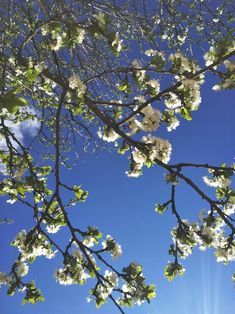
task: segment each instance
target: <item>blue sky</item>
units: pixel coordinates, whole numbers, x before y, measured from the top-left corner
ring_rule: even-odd
[[[133,260],[141,263],[144,267],[144,273],[149,283],[155,283],[157,287],[157,298],[149,305],[145,304],[130,310],[126,309],[126,313],[157,314],[189,314],[233,314],[235,305],[234,289],[231,277],[235,269],[232,264],[225,266],[216,262],[212,251],[202,252],[197,250],[184,263],[186,270],[185,275],[170,283],[163,277],[163,268],[170,259],[167,252],[171,242],[170,231],[171,227],[175,225],[174,217],[168,212],[161,217],[154,212],[154,203],[168,199],[169,187],[164,184],[164,172],[159,168],[155,167],[144,170],[144,175],[139,178],[129,178],[124,174],[128,167],[128,161],[126,156],[121,156],[110,152],[105,151],[92,155],[88,155],[80,162],[75,170],[67,172],[65,179],[81,185],[90,192],[87,202],[72,209],[71,216],[80,228],[90,225],[98,226],[103,235],[110,234],[118,240],[123,249],[123,256],[112,263],[120,269]],[[219,164],[225,161],[229,163],[234,162],[235,152],[234,140],[235,128],[234,120],[235,112],[233,101],[235,93],[227,91],[216,93],[211,90],[211,84],[206,84],[203,88],[202,103],[198,112],[193,113],[193,118],[191,122],[183,121],[178,129],[172,133],[162,132],[162,137],[168,138],[173,145],[172,163],[183,161],[190,162],[207,162],[213,164]],[[0,305],[2,314],[40,314],[45,313],[68,314],[76,313],[83,314],[114,314],[119,312],[111,303],[104,305],[100,310],[96,310],[93,303],[87,304],[85,299],[88,295],[90,285],[64,287],[56,283],[52,277],[55,267],[61,267],[61,260],[58,256],[53,260],[48,261],[41,257],[32,266],[27,278],[35,278],[37,286],[41,288],[45,298],[45,302],[34,306],[30,305],[21,305],[21,295],[10,297],[6,296],[6,291],[1,289]],[[16,258],[16,248],[9,247],[9,243],[18,231],[31,225],[31,212],[18,204],[10,206],[1,199],[1,217],[7,216],[15,219],[15,223],[10,225],[0,225],[0,244],[2,255],[0,262],[0,271],[7,271],[11,262]],[[177,200],[178,208],[183,217],[195,219],[202,208],[206,208],[204,203],[191,190],[180,184],[177,188]],[[189,171],[188,175],[194,177],[199,184],[203,186],[205,191],[209,191],[202,181],[201,176],[207,173],[202,171],[194,172]],[[59,237],[63,242],[63,231]]]

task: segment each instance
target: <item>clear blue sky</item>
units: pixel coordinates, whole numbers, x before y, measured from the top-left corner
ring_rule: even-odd
[[[110,234],[118,240],[123,249],[123,256],[113,263],[120,269],[134,259],[143,265],[147,281],[157,285],[157,297],[150,305],[146,304],[131,310],[126,309],[126,313],[157,314],[234,314],[235,302],[233,284],[231,278],[234,271],[234,264],[225,266],[216,262],[212,251],[202,252],[197,250],[184,263],[186,270],[185,275],[170,283],[163,277],[163,268],[170,259],[167,252],[171,242],[170,229],[175,223],[174,219],[169,212],[162,216],[157,215],[154,211],[154,202],[168,199],[168,188],[165,184],[162,170],[156,167],[145,170],[143,176],[137,179],[126,177],[125,172],[128,168],[128,160],[123,156],[108,152],[102,152],[94,156],[89,155],[79,165],[77,169],[67,173],[67,180],[80,184],[90,192],[87,202],[81,206],[72,209],[71,214],[79,226],[97,225],[103,235]],[[218,93],[211,91],[211,86],[207,84],[203,88],[203,101],[198,112],[193,113],[193,118],[191,122],[183,121],[178,129],[170,134],[164,132],[163,136],[170,139],[173,146],[172,162],[184,161],[189,162],[208,162],[212,164],[219,164],[225,161],[232,163],[235,156],[234,136],[235,132],[234,118],[235,114],[234,99],[235,93],[226,91]],[[7,297],[5,289],[0,290],[0,310],[2,314],[42,314],[46,313],[59,314],[114,314],[120,312],[111,304],[104,305],[100,310],[96,310],[93,303],[88,304],[85,300],[87,296],[90,285],[65,287],[56,283],[52,277],[55,267],[61,267],[61,261],[59,257],[49,261],[40,256],[31,268],[27,278],[36,278],[36,284],[41,288],[46,302],[35,305],[21,305],[21,295],[17,294],[13,297]],[[0,271],[9,271],[9,265],[17,255],[16,249],[7,245],[20,229],[30,227],[31,222],[30,211],[17,204],[10,206],[1,200],[1,217],[7,216],[16,220],[15,224],[7,225],[0,225],[0,244],[1,250]],[[178,196],[177,201],[179,210],[184,217],[195,219],[198,213],[206,205],[190,190],[181,183],[177,189]],[[203,185],[201,177],[205,172],[198,173],[197,182]],[[194,176],[191,172],[187,174]]]

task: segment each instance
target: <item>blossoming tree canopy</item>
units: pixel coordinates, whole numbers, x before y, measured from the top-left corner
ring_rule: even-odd
[[[21,230],[10,243],[19,251],[18,257],[8,269],[0,271],[0,285],[10,296],[18,292],[23,293],[23,303],[34,303],[44,300],[42,293],[32,278],[26,282],[23,277],[28,274],[31,263],[36,262],[38,256],[43,256],[51,261],[55,255],[62,255],[62,264],[56,268],[54,275],[56,281],[63,285],[83,285],[89,280],[93,281],[93,287],[88,293],[88,299],[93,300],[98,308],[109,299],[124,314],[123,307],[150,301],[156,295],[155,286],[145,279],[142,266],[135,261],[119,270],[113,260],[122,254],[121,245],[110,235],[103,236],[98,227],[90,226],[83,230],[69,215],[80,202],[85,202],[88,194],[81,184],[71,185],[65,180],[64,171],[72,169],[79,163],[77,149],[84,149],[88,154],[102,146],[111,147],[129,161],[130,168],[125,170],[128,177],[141,177],[143,167],[162,168],[166,174],[165,181],[171,188],[171,193],[164,203],[156,204],[156,212],[163,214],[169,207],[176,219],[176,225],[171,232],[172,244],[169,250],[172,260],[165,268],[165,276],[171,280],[185,271],[180,261],[190,255],[196,246],[205,249],[213,246],[217,261],[227,263],[235,259],[234,225],[235,193],[231,186],[235,165],[215,165],[185,162],[171,165],[170,160],[174,150],[167,136],[161,137],[160,128],[172,132],[179,126],[182,119],[191,120],[193,111],[200,109],[202,86],[212,74],[218,79],[211,92],[235,88],[235,76],[234,3],[230,1],[152,1],[87,1],[3,0],[0,6],[1,21],[0,80],[0,146],[1,196],[10,204],[18,203],[30,209],[35,223],[31,230]],[[197,195],[205,200],[208,209],[199,213],[198,221],[193,222],[183,218],[178,210],[175,196],[179,182],[191,187]],[[202,168],[205,172],[202,180],[215,191],[214,198],[204,192],[204,186],[199,186],[185,174],[185,168]],[[65,247],[60,245],[55,234],[66,230],[68,237]],[[2,219],[1,223],[11,223],[9,219]],[[41,158],[34,152],[41,151]]]

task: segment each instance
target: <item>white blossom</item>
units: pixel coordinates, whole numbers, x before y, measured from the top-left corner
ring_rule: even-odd
[[[160,90],[160,85],[159,81],[155,80],[156,79],[152,79],[148,81],[147,80],[146,85],[148,85],[152,88],[153,88],[155,93],[157,94]]]
[[[0,272],[0,288],[1,286],[1,285],[5,285],[9,283],[10,282],[10,278],[6,273],[2,272]]]
[[[132,61],[132,64],[133,68],[137,69],[141,69],[141,65],[139,61],[136,59]]]
[[[48,233],[53,233],[51,234],[56,233],[60,230],[61,226],[59,225],[50,224],[46,226],[46,231],[47,229]]]
[[[29,268],[27,264],[25,263],[18,262],[17,265],[17,267],[16,272],[19,277],[23,277],[23,276],[27,275]]]
[[[184,73],[185,71],[190,72],[194,71],[193,70],[191,62],[182,54],[182,53],[178,52],[174,54],[170,54],[169,59],[174,64],[172,65],[177,64],[179,73]]]
[[[102,243],[103,249],[106,249],[111,252],[111,257],[114,259],[118,257],[122,254],[122,250],[121,245],[114,240],[110,235],[107,235],[105,240]]]
[[[122,49],[122,40],[120,40],[119,35],[118,31],[117,33],[116,31],[114,39],[112,42],[112,47],[114,47],[117,52],[120,52]]]
[[[97,133],[99,137],[103,139],[103,140],[108,142],[112,142],[116,141],[119,137],[119,136],[114,130],[110,128],[111,129],[104,131],[106,132],[102,132],[100,128]]]
[[[72,256],[76,258],[77,260],[81,260],[83,256],[82,255],[81,251],[77,249],[75,249],[72,254]]]
[[[96,241],[96,239],[94,237],[90,236],[86,236],[84,240],[83,239],[83,244],[88,247],[90,247],[94,246],[94,245]]]
[[[85,30],[78,27],[77,28],[77,35],[76,42],[79,44],[81,44],[83,41],[85,37]]]
[[[73,74],[69,79],[69,87],[72,89],[77,90],[78,94],[78,96],[81,96],[85,94],[87,87],[82,81],[80,78],[81,77],[77,74]]]
[[[168,109],[174,109],[178,108],[182,106],[181,100],[179,99],[177,95],[171,92],[168,93],[169,97],[166,101],[165,99],[165,104]]]
[[[94,17],[97,19],[99,27],[103,28],[106,24],[106,15],[104,13],[100,12],[98,14],[94,14]]]
[[[156,50],[152,49],[149,49],[145,51],[145,55],[150,56],[148,57],[152,56],[153,57],[159,54],[160,53]]]
[[[149,103],[149,105],[142,109],[141,112],[142,113],[144,114],[144,117],[142,122],[140,126],[143,131],[146,131],[151,132],[156,130],[159,128],[161,119],[161,114],[159,110],[152,108],[152,107]]]
[[[220,176],[215,176],[212,178],[207,177],[209,176],[204,176],[203,179],[206,184],[211,187],[218,188],[228,187],[230,186],[232,182],[230,178],[226,178],[226,177],[222,175]]]
[[[153,161],[156,159],[158,159],[165,163],[169,163],[172,148],[170,143],[168,141],[154,136],[149,135],[143,137],[142,140],[144,143],[149,145],[149,154],[148,156],[151,161]]]
[[[174,130],[179,126],[180,122],[175,116],[172,116],[168,122],[168,124],[167,131],[170,132],[173,130]]]

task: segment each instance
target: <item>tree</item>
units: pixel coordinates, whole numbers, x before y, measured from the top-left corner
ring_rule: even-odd
[[[234,165],[215,165],[185,162],[169,164],[172,148],[169,140],[158,137],[158,128],[166,128],[170,133],[178,127],[181,119],[191,120],[193,111],[198,110],[201,101],[200,90],[203,83],[213,75],[219,82],[213,87],[215,91],[234,88],[235,80],[233,57],[235,53],[233,1],[97,1],[93,0],[61,1],[26,0],[14,1],[5,0],[1,4],[1,96],[0,152],[1,166],[1,196],[6,197],[8,204],[18,202],[31,209],[36,225],[30,230],[22,230],[11,243],[19,250],[19,255],[8,273],[0,272],[0,285],[7,286],[7,294],[12,295],[17,291],[25,293],[22,303],[43,301],[43,297],[33,280],[26,283],[23,278],[28,272],[29,265],[42,255],[51,260],[58,253],[63,257],[63,265],[55,273],[56,280],[63,285],[83,285],[89,277],[94,279],[94,285],[89,294],[98,307],[110,299],[123,314],[123,307],[150,301],[155,295],[155,285],[146,283],[141,265],[132,262],[121,270],[115,268],[110,261],[108,254],[114,259],[122,253],[121,245],[110,235],[103,238],[99,228],[90,226],[83,230],[71,220],[70,213],[77,204],[86,200],[88,194],[79,183],[72,185],[64,181],[64,169],[76,169],[78,161],[78,151],[82,149],[88,153],[104,146],[126,156],[130,161],[129,177],[141,176],[143,167],[161,167],[166,172],[165,181],[171,188],[171,193],[164,203],[156,204],[156,211],[162,215],[169,207],[176,219],[176,227],[171,231],[173,240],[169,250],[172,260],[165,268],[165,276],[170,280],[183,273],[184,269],[180,261],[188,256],[196,246],[214,248],[217,260],[227,263],[233,260],[235,252],[234,228],[235,193],[231,187]],[[190,186],[207,204],[207,211],[200,213],[198,222],[191,222],[182,218],[177,208],[175,196],[179,182]],[[203,178],[206,184],[216,190],[213,197],[184,173],[187,168],[203,168],[206,172]],[[69,231],[66,245],[62,247],[53,233]],[[30,127],[34,134],[25,137],[25,131]],[[10,223],[11,219],[2,219],[2,223]]]

